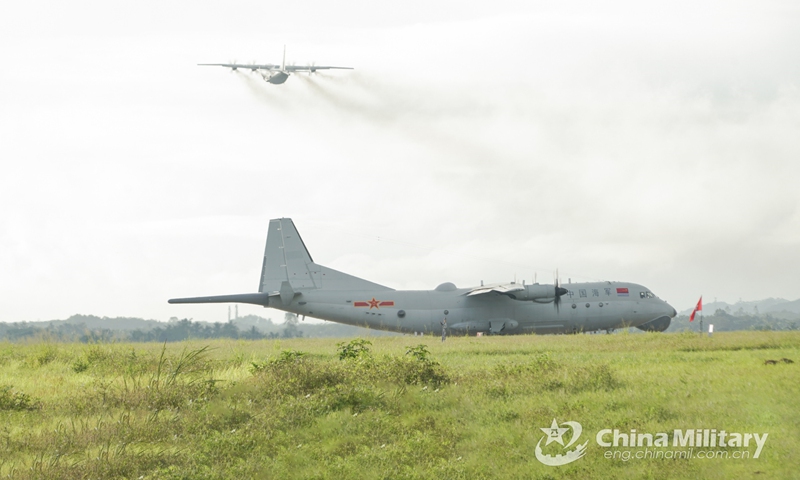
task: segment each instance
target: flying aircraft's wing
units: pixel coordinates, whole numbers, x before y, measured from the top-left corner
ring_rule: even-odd
[[[509,284],[502,284],[483,286],[474,288],[465,295],[469,296],[473,296],[491,293],[507,294],[513,292],[525,290],[525,286],[518,284],[511,283]]]
[[[353,67],[324,66],[317,66],[313,65],[309,66],[300,66],[290,65],[285,67],[285,71],[292,72],[310,71],[312,72],[316,70],[339,69],[353,69]]]
[[[261,65],[255,64],[243,64],[231,63],[227,64],[223,63],[219,63],[215,64],[198,64],[198,66],[219,66],[229,68],[233,70],[241,69],[254,71],[259,70],[280,70],[280,65],[266,64]]]

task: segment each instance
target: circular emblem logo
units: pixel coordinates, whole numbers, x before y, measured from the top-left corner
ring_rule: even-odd
[[[577,445],[576,449],[570,450],[568,449],[579,440],[582,430],[582,426],[577,422],[568,421],[560,424],[554,418],[550,427],[540,429],[546,434],[538,442],[535,449],[535,457],[542,463],[549,466],[559,466],[568,464],[585,456],[588,440],[582,444]],[[561,453],[551,454],[553,453],[544,454],[542,447],[542,442],[546,440],[545,447],[554,442],[562,446]],[[568,442],[565,446],[563,437],[570,429],[572,432]],[[547,450],[553,450],[557,447],[553,447]]]

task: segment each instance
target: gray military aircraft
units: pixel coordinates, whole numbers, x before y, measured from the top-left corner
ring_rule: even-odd
[[[291,73],[302,72],[314,73],[318,70],[343,69],[354,69],[350,67],[324,66],[311,65],[305,66],[286,65],[286,53],[284,48],[283,59],[281,65],[269,64],[248,64],[228,63],[206,64],[198,64],[198,66],[219,66],[229,68],[233,71],[241,69],[260,73],[263,79],[271,84],[281,84],[285,82]]]
[[[291,219],[283,218],[270,220],[258,293],[253,293],[170,299],[171,304],[200,303],[244,303],[260,305],[300,315],[369,328],[409,333],[420,332],[441,334],[444,327],[451,333],[521,334],[526,333],[547,334],[589,332],[634,327],[648,331],[664,331],[676,313],[675,309],[642,285],[624,282],[570,283],[566,285],[512,283],[460,288],[451,283],[443,283],[433,290],[413,291],[396,290],[318,264],[313,261]]]

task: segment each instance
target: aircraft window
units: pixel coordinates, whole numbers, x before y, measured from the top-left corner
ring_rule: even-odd
[[[599,302],[599,306],[602,307],[603,307],[603,302]]]
[[[640,298],[646,298],[646,293],[644,292],[640,292]]]
[[[403,310],[399,310],[397,313],[398,317],[402,318],[403,317],[405,316],[406,312]]]
[[[577,305],[573,303],[572,306],[573,310],[574,309],[578,306]]]
[[[599,292],[598,289],[592,289],[592,295],[593,297],[597,297],[599,296]]]
[[[586,297],[587,295],[586,290],[584,289],[580,289],[579,291],[580,297]]]
[[[648,298],[655,298],[655,295],[650,292],[646,292],[647,299]]]
[[[448,315],[449,313],[449,311],[448,310],[444,310],[444,315]]]
[[[590,306],[590,304],[588,303],[586,303],[586,308],[589,308]]]

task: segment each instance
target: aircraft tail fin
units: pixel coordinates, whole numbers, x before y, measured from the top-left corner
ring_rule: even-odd
[[[288,294],[289,289],[294,292],[312,289],[343,290],[392,290],[387,287],[316,264],[312,259],[292,220],[287,218],[270,220],[258,292],[272,295],[278,293]]]

